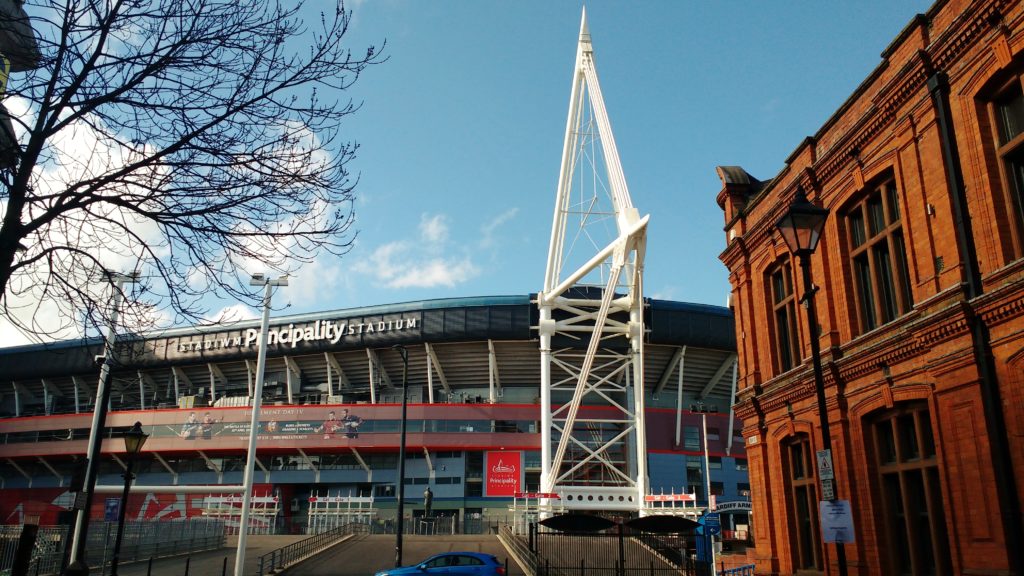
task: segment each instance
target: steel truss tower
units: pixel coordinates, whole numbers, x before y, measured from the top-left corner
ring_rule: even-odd
[[[544,287],[538,295],[541,360],[542,465],[541,492],[560,494],[559,505],[569,509],[641,510],[648,490],[644,422],[643,340],[644,336],[642,282],[648,216],[640,217],[630,198],[597,77],[593,51],[584,10],[577,51]]]

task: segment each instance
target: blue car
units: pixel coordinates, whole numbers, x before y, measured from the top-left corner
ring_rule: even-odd
[[[494,555],[471,552],[450,552],[432,556],[422,562],[415,565],[378,571],[375,576],[385,576],[451,574],[459,574],[483,576],[505,576],[506,572],[504,567]]]

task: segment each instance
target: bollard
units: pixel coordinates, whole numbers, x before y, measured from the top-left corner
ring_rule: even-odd
[[[184,576],[189,576],[190,566],[190,562],[191,558],[189,555],[186,559],[185,569]]]
[[[153,557],[151,556],[150,555],[147,565],[147,569],[146,576],[151,576],[152,570]]]
[[[222,569],[222,576],[226,576],[227,568],[227,564],[228,558],[226,555],[223,560]]]

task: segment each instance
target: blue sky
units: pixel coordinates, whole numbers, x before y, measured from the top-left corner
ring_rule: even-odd
[[[387,41],[388,62],[368,70],[349,93],[363,108],[346,123],[346,135],[362,145],[350,168],[359,175],[356,247],[342,259],[324,258],[299,270],[289,287],[274,299],[293,313],[434,298],[529,293],[542,288],[582,3],[565,1],[447,1],[369,0],[348,4],[355,16],[348,40],[355,51]],[[727,272],[717,257],[724,247],[723,216],[714,199],[720,187],[716,165],[741,165],[758,178],[771,178],[803,138],[815,132],[880,62],[880,53],[929,1],[886,1],[860,2],[738,2],[599,1],[586,4],[601,85],[633,201],[642,214],[650,214],[646,274],[647,296],[724,306],[729,289]]]

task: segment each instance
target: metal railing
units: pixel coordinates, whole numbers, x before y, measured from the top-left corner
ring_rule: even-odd
[[[538,560],[538,556],[535,552],[531,550],[531,546],[525,537],[514,532],[512,525],[504,524],[499,527],[498,534],[499,539],[516,559],[518,563],[525,568],[529,576],[537,575]]]
[[[369,534],[369,527],[363,523],[350,523],[307,538],[260,556],[258,560],[258,575],[270,574],[287,568],[334,545],[345,537],[352,534]]]
[[[511,525],[502,525],[499,531],[499,539],[516,559],[529,576],[656,576],[681,575],[702,576],[711,572],[711,566],[705,562],[697,562],[687,554],[687,540],[681,535],[656,535],[635,530],[621,525],[604,531],[592,532],[558,532],[530,523],[525,532]],[[734,576],[748,576],[742,572],[737,572]]]
[[[30,567],[30,573],[47,574],[54,574],[60,571],[67,529],[63,527],[40,527],[37,534]],[[5,576],[10,573],[14,563],[17,548],[22,530],[22,526],[6,525],[0,527],[0,574]]]
[[[120,558],[121,564],[153,558],[193,553],[200,551],[218,549],[226,545],[225,523],[221,520],[205,518],[193,518],[156,521],[133,521],[125,523]],[[90,566],[106,566],[112,555],[112,544],[117,528],[117,523],[91,523],[88,535],[88,562]]]
[[[756,565],[750,564],[751,565],[746,565],[719,571],[719,576],[754,576]]]
[[[120,556],[122,563],[222,548],[226,543],[223,521],[207,519],[176,519],[160,521],[126,521]],[[46,575],[59,573],[64,559],[67,528],[62,526],[40,527],[37,534],[29,570],[31,574]],[[113,536],[117,528],[116,523],[102,522],[92,522],[89,529],[86,561],[93,569],[107,566],[112,556]],[[22,526],[0,526],[0,576],[6,576],[11,569]]]

